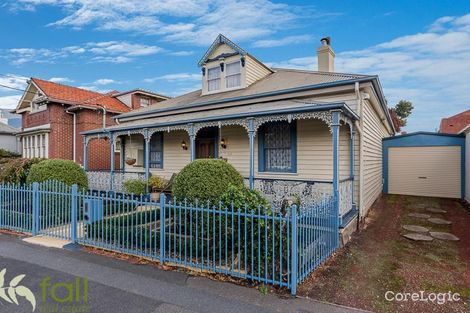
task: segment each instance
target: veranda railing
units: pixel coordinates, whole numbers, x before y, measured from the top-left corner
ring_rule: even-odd
[[[141,196],[80,191],[77,186],[69,187],[54,181],[26,186],[10,185],[0,185],[0,227],[14,230],[63,238],[82,244],[141,256],[162,262],[223,274],[289,288],[295,295],[297,286],[338,247],[338,202],[328,195],[309,208],[295,207],[275,210],[271,208],[227,205],[215,205],[197,203],[179,202],[174,199],[166,199],[163,194],[156,200]]]

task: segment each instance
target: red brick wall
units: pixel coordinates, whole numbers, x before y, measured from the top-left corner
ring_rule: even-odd
[[[99,129],[103,127],[103,113],[100,111],[82,110],[77,112],[77,133],[79,134],[77,138],[77,162],[83,165],[83,145],[84,137],[80,133],[88,130]],[[93,139],[89,142],[88,151],[88,169],[93,170],[110,170],[110,147],[108,139]],[[113,114],[108,113],[106,116],[106,126],[114,125]],[[115,169],[120,169],[120,158],[119,153],[115,153]]]
[[[24,112],[22,115],[23,128],[27,128],[50,124],[51,128],[49,136],[49,158],[56,158],[73,160],[73,115],[65,112],[66,107],[59,104],[48,104],[47,110],[35,113]],[[102,128],[103,114],[101,111],[96,111],[83,109],[76,112],[76,125],[77,129],[76,138],[76,163],[83,164],[83,137],[80,133],[84,131],[95,129]],[[110,169],[110,146],[108,140],[92,140],[88,148],[88,166],[90,170],[103,170]],[[108,113],[106,117],[106,126],[110,126],[115,124],[112,118],[113,114]],[[120,169],[120,158],[119,153],[115,153],[115,168]]]

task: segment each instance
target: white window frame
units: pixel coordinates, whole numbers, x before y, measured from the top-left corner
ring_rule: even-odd
[[[149,107],[151,103],[151,101],[149,97],[141,96],[140,99],[140,106],[143,107]],[[145,105],[144,102],[147,102]],[[144,100],[146,101],[143,101]]]
[[[236,61],[228,63],[225,64],[225,72],[224,70],[225,76],[225,88],[227,89],[231,89],[240,88],[242,84],[242,80],[241,82],[242,76],[242,70],[241,61],[239,60],[237,61]],[[239,76],[239,85],[230,87],[227,85],[229,80],[227,79],[235,76]],[[232,74],[228,74],[228,69],[229,65],[235,64],[238,63],[239,67],[239,72],[237,73]]]
[[[209,92],[213,92],[220,91],[222,88],[222,72],[219,64],[218,66],[212,67],[207,69],[207,91]],[[215,70],[218,69],[218,72],[219,74],[217,78],[210,79],[209,77],[211,75],[209,74],[211,70]],[[215,81],[219,80],[217,81],[219,81],[217,89],[210,89],[210,82]]]

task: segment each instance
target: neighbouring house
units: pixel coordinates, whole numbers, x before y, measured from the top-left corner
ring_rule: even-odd
[[[465,163],[464,168],[466,169],[465,172],[465,193],[464,197],[467,202],[470,202],[470,149],[470,122],[468,125],[463,128],[460,132],[461,135],[462,133],[465,137]]]
[[[442,118],[441,121],[439,129],[439,133],[453,134],[457,134],[470,123],[470,110],[469,110],[462,112],[447,118]]]
[[[395,134],[378,76],[340,73],[334,71],[334,54],[329,38],[323,38],[317,51],[318,71],[275,68],[266,65],[223,35],[219,35],[198,63],[201,73],[201,89],[153,105],[116,116],[119,125],[84,132],[87,143],[107,135],[111,141],[120,141],[122,154],[121,166],[126,172],[111,170],[107,175],[108,183],[101,185],[103,172],[87,171],[92,187],[119,191],[129,172],[139,173],[144,178],[154,175],[170,178],[192,160],[200,158],[221,158],[234,165],[246,179],[246,184],[261,191],[276,206],[289,197],[299,197],[303,206],[313,205],[324,194],[337,195],[340,215],[344,224],[366,214],[373,203],[382,193],[382,138]],[[114,158],[108,153],[101,158]]]
[[[152,92],[137,89],[122,93],[114,91],[105,94],[35,78],[31,78],[25,91],[15,111],[22,116],[22,129],[18,134],[23,145],[22,156],[28,158],[38,157],[45,158],[56,158],[73,160],[78,163],[83,164],[83,136],[79,133],[96,128],[105,128],[115,124],[113,117],[119,114],[128,112],[143,107],[149,106],[169,98]],[[111,169],[110,158],[102,156],[109,155],[111,148],[109,141],[102,139],[93,142],[89,148],[89,157],[88,164],[90,169]],[[113,146],[113,153],[119,155],[119,150]],[[119,161],[115,164],[119,168]]]
[[[2,123],[6,124],[15,128],[21,128],[21,115],[10,112],[12,110],[8,109],[0,109],[0,123]]]
[[[0,122],[0,149],[3,149],[11,152],[20,153],[21,149],[20,148],[20,143],[16,135],[19,131],[19,129],[17,129],[2,122]]]

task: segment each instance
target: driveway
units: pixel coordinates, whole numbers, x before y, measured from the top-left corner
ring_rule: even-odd
[[[382,198],[374,205],[366,219],[365,227],[353,239],[349,244],[337,252],[335,258],[331,259],[311,276],[299,289],[299,294],[321,300],[378,312],[408,312],[412,313],[431,312],[470,312],[470,211],[468,205],[459,200],[389,195]],[[422,291],[428,301],[414,300],[399,301],[391,295],[410,293],[419,293]],[[451,301],[447,300],[440,304],[431,300],[434,295],[448,293],[459,294],[460,301]],[[457,237],[460,241],[449,241],[433,238],[434,232],[447,233]],[[411,234],[426,239],[426,241],[414,241],[403,236]],[[390,301],[384,296],[388,292],[389,297]]]
[[[16,237],[0,233],[0,268],[6,268],[5,286],[7,286],[12,278],[21,274],[26,275],[19,284],[28,288],[34,293],[37,304],[36,311],[41,313],[64,312],[136,313],[179,312],[185,313],[198,312],[322,312],[330,313],[343,312],[359,312],[361,311],[307,299],[284,299],[272,294],[262,295],[255,289],[222,282],[212,281],[203,277],[195,277],[180,272],[164,271],[150,265],[138,265],[115,259],[87,253],[77,249],[64,249],[46,248],[29,244]],[[0,298],[0,312],[31,312],[32,306],[24,297],[18,296],[18,305],[8,303]]]

